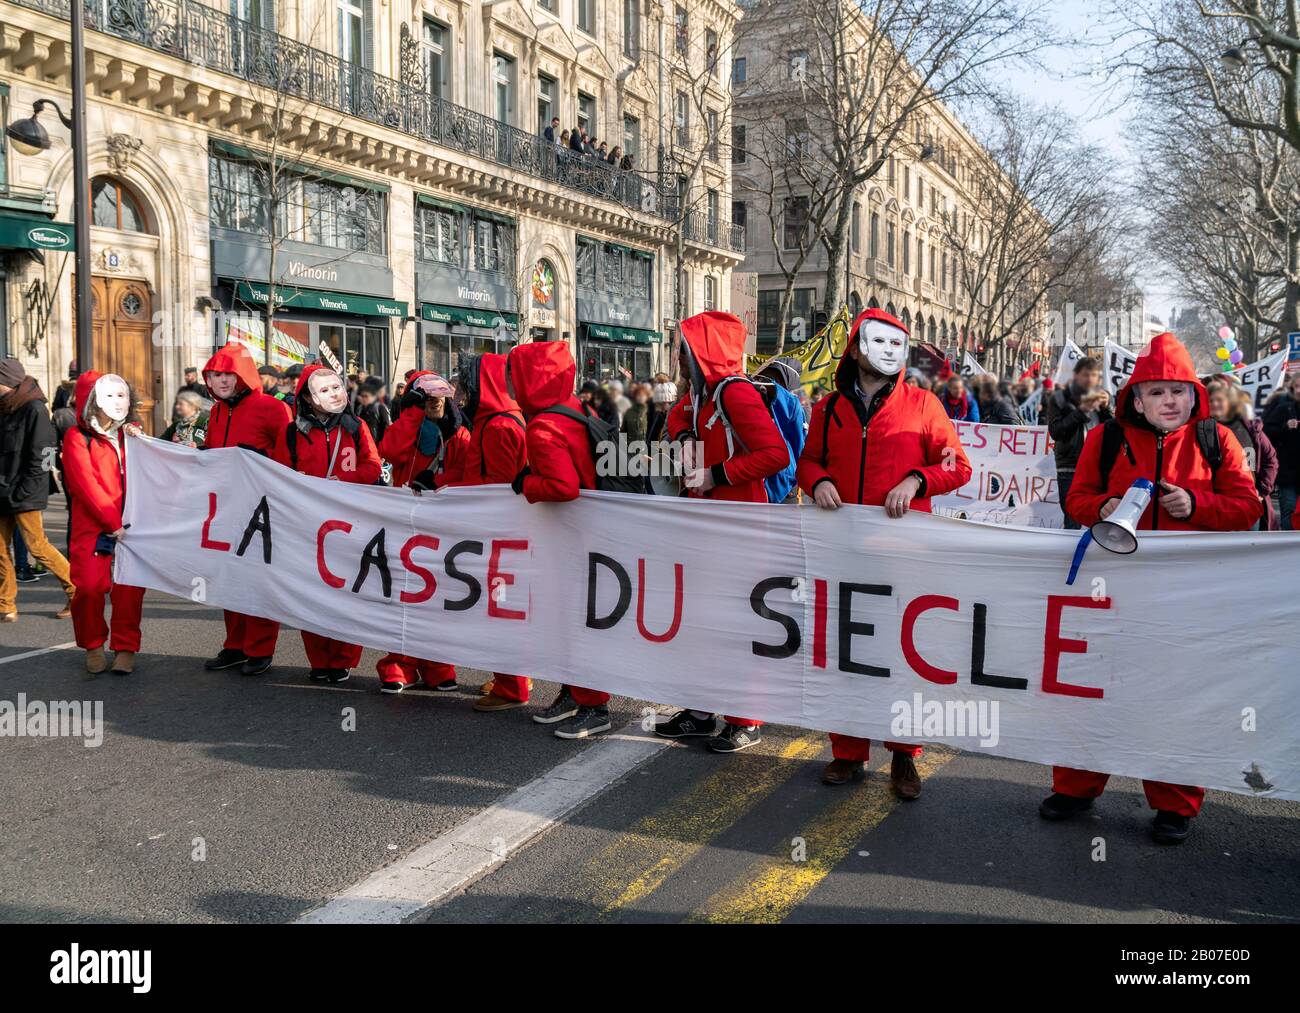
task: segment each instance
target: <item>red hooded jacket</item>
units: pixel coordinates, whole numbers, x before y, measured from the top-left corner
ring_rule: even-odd
[[[415,405],[405,408],[386,430],[378,448],[380,455],[393,466],[392,483],[394,487],[409,486],[415,477],[431,467],[434,460],[433,456],[422,454],[419,449],[418,440],[420,429],[426,418],[423,406]],[[461,483],[471,435],[464,426],[459,426],[446,444],[435,480],[435,487]],[[406,378],[408,391],[418,378],[428,375],[432,371],[411,371]]]
[[[1156,484],[1156,494],[1138,526],[1142,530],[1248,530],[1262,514],[1263,508],[1239,442],[1226,426],[1217,425],[1223,461],[1217,473],[1212,471],[1197,442],[1195,422],[1209,418],[1208,393],[1198,379],[1189,353],[1172,333],[1157,335],[1136,362],[1130,379],[1117,395],[1116,416],[1122,427],[1124,442],[1111,469],[1108,482],[1103,484],[1100,463],[1104,426],[1096,426],[1085,439],[1066,504],[1069,515],[1086,527],[1098,522],[1102,506],[1112,497],[1122,497],[1136,479],[1145,478]],[[1196,400],[1188,423],[1169,434],[1160,433],[1136,410],[1133,399],[1137,384],[1157,380],[1192,383]],[[1189,492],[1193,500],[1192,514],[1184,520],[1176,520],[1158,505],[1162,480]]]
[[[710,311],[681,321],[681,336],[692,358],[691,394],[679,400],[669,413],[667,431],[670,439],[696,438],[702,456],[694,465],[711,469],[715,485],[704,497],[724,501],[768,502],[764,479],[785,469],[790,463],[790,452],[760,393],[751,382],[729,383],[722,392],[723,407],[733,429],[735,448],[729,448],[726,430],[720,419],[710,425],[716,412],[713,396],[716,385],[728,376],[744,376],[744,352],[746,333],[743,322],[731,314]]]
[[[576,367],[566,342],[535,342],[517,346],[508,353],[507,366],[518,404],[527,418],[526,443],[529,474],[523,479],[523,493],[528,502],[563,502],[576,499],[581,489],[596,489],[596,470],[586,426],[579,421],[554,414],[538,414],[545,409],[557,406],[567,407],[578,413],[585,413],[584,407],[574,394]]]
[[[62,452],[65,475],[71,497],[70,548],[73,555],[92,553],[98,534],[114,532],[121,528],[125,486],[125,458],[129,440],[120,427],[114,435],[121,454],[109,438],[91,429],[84,413],[93,387],[103,374],[92,370],[79,375],[75,384],[74,401],[77,425],[65,433]]]
[[[321,426],[311,411],[308,378],[317,371],[328,368],[318,363],[306,367],[300,375],[295,390],[296,418],[282,430],[273,452],[276,461],[303,474],[321,478],[330,477],[346,482],[371,485],[379,479],[381,463],[369,428],[348,409],[340,413],[328,429]],[[332,459],[333,471],[327,476]],[[294,454],[289,448],[292,439]],[[297,460],[296,467],[293,460],[295,452]]]
[[[247,348],[238,342],[230,341],[213,355],[203,369],[204,382],[211,388],[210,372],[228,372],[236,374],[238,381],[236,393],[228,402],[214,397],[204,446],[208,449],[237,446],[267,454],[273,450],[284,428],[291,420],[291,413],[283,402],[263,392],[257,366]]]
[[[849,354],[863,321],[876,319],[907,332],[905,325],[882,310],[868,308],[856,318],[835,376],[836,391],[814,405],[806,442],[797,468],[800,487],[810,496],[821,481],[832,480],[844,503],[882,506],[888,493],[910,474],[919,476],[923,484],[910,509],[931,512],[930,498],[956,490],[968,482],[973,471],[953,425],[940,402],[932,393],[903,383],[901,375],[879,391],[869,406],[857,395],[858,362]]]
[[[459,479],[440,484],[457,485],[510,484],[525,465],[527,456],[523,414],[518,404],[508,396],[505,381],[506,355],[488,353],[480,356],[478,363],[478,399],[472,422],[473,428],[464,457],[463,471]]]

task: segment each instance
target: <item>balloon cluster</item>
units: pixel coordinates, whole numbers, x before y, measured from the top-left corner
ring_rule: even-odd
[[[1220,360],[1222,372],[1227,373],[1244,368],[1244,354],[1238,346],[1234,331],[1226,325],[1219,329],[1218,334],[1222,344],[1216,351],[1216,356]]]

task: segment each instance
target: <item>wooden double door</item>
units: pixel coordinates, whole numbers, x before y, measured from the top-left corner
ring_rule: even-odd
[[[162,376],[157,367],[156,352],[152,339],[153,327],[152,295],[146,283],[136,279],[101,276],[91,276],[92,312],[93,368],[102,373],[114,373],[124,378],[130,386],[135,398],[134,409],[143,430],[150,435],[157,435],[156,408],[162,385]],[[75,294],[75,276],[72,282]]]

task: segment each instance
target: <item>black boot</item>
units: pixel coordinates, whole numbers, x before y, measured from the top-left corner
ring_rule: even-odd
[[[1152,827],[1152,836],[1157,843],[1166,844],[1181,844],[1190,834],[1191,818],[1171,811],[1159,810],[1153,820]]]
[[[223,648],[216,657],[208,660],[204,665],[205,669],[212,671],[234,668],[243,665],[248,659],[242,650],[229,648]]]
[[[1094,800],[1090,798],[1081,798],[1057,793],[1052,795],[1040,804],[1039,813],[1042,818],[1052,821],[1063,821],[1091,808]]]

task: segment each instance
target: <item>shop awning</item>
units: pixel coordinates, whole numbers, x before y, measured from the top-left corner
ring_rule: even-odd
[[[513,328],[517,326],[517,314],[493,310],[425,303],[421,303],[421,315],[424,320],[444,324],[453,324],[486,329],[494,329],[498,319]]]
[[[587,339],[643,344],[662,343],[662,334],[656,331],[595,323],[583,322]]]
[[[276,287],[278,309],[316,310],[361,316],[378,316],[404,318],[408,315],[408,304],[403,301],[376,298],[371,296],[329,292],[280,285]],[[242,281],[235,286],[235,297],[240,301],[254,305],[266,305],[269,300],[269,285]]]
[[[21,212],[0,212],[0,248],[17,249],[60,250],[73,251],[75,247],[73,224],[56,222],[37,214],[25,214]]]

